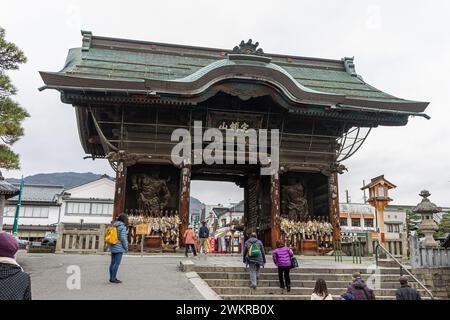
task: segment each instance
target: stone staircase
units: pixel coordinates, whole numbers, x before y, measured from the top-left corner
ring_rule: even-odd
[[[342,269],[338,268],[334,269],[330,268],[297,268],[291,271],[291,293],[279,288],[278,273],[276,268],[270,267],[262,269],[259,276],[258,285],[256,289],[249,288],[249,270],[243,267],[196,266],[194,270],[222,299],[231,300],[309,300],[314,287],[316,279],[323,278],[327,283],[328,288],[334,299],[343,299],[339,296],[346,291],[346,287],[351,281],[352,273],[356,272],[360,272],[364,281],[374,290],[376,298],[380,300],[391,300],[395,299],[395,291],[399,286],[399,268],[380,268],[376,270],[369,270],[362,268],[348,268]],[[411,281],[410,285],[418,289],[425,300],[428,297],[424,290],[420,288],[417,283]]]

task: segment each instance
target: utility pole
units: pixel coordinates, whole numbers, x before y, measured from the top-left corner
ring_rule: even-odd
[[[366,189],[363,189],[363,194],[364,204],[367,204],[367,202]],[[365,185],[365,180],[363,180],[363,188]]]
[[[350,203],[350,198],[348,190],[345,190],[346,198],[346,202],[347,204]]]

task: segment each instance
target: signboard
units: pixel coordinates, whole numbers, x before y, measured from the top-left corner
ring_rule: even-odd
[[[209,250],[210,248],[209,252],[214,252],[215,250],[215,240],[213,236],[211,237],[209,237]]]
[[[146,235],[150,234],[150,224],[140,224],[135,226],[136,228],[136,234],[139,235]]]

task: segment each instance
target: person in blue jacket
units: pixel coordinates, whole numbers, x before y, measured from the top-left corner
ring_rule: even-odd
[[[118,216],[114,225],[117,229],[118,241],[115,245],[111,245],[109,249],[111,253],[111,261],[109,269],[110,277],[110,283],[119,283],[123,282],[119,280],[117,278],[118,269],[122,259],[123,253],[128,252],[128,239],[127,234],[128,218],[126,214],[123,213]]]

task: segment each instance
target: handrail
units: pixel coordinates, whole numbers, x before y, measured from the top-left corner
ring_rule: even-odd
[[[393,256],[385,247],[378,243],[376,246],[375,251],[376,265],[378,268],[378,256],[379,248],[381,248],[389,257],[393,259],[393,261],[397,263],[400,267],[400,275],[402,275],[402,271],[405,270],[407,274],[411,277],[426,291],[429,296],[430,294],[431,299],[435,299],[432,293],[429,289],[425,287],[425,285],[416,278],[406,267]]]
[[[342,262],[342,252],[341,243],[342,242],[334,240],[336,241],[333,241],[333,253],[335,260],[335,262]]]

